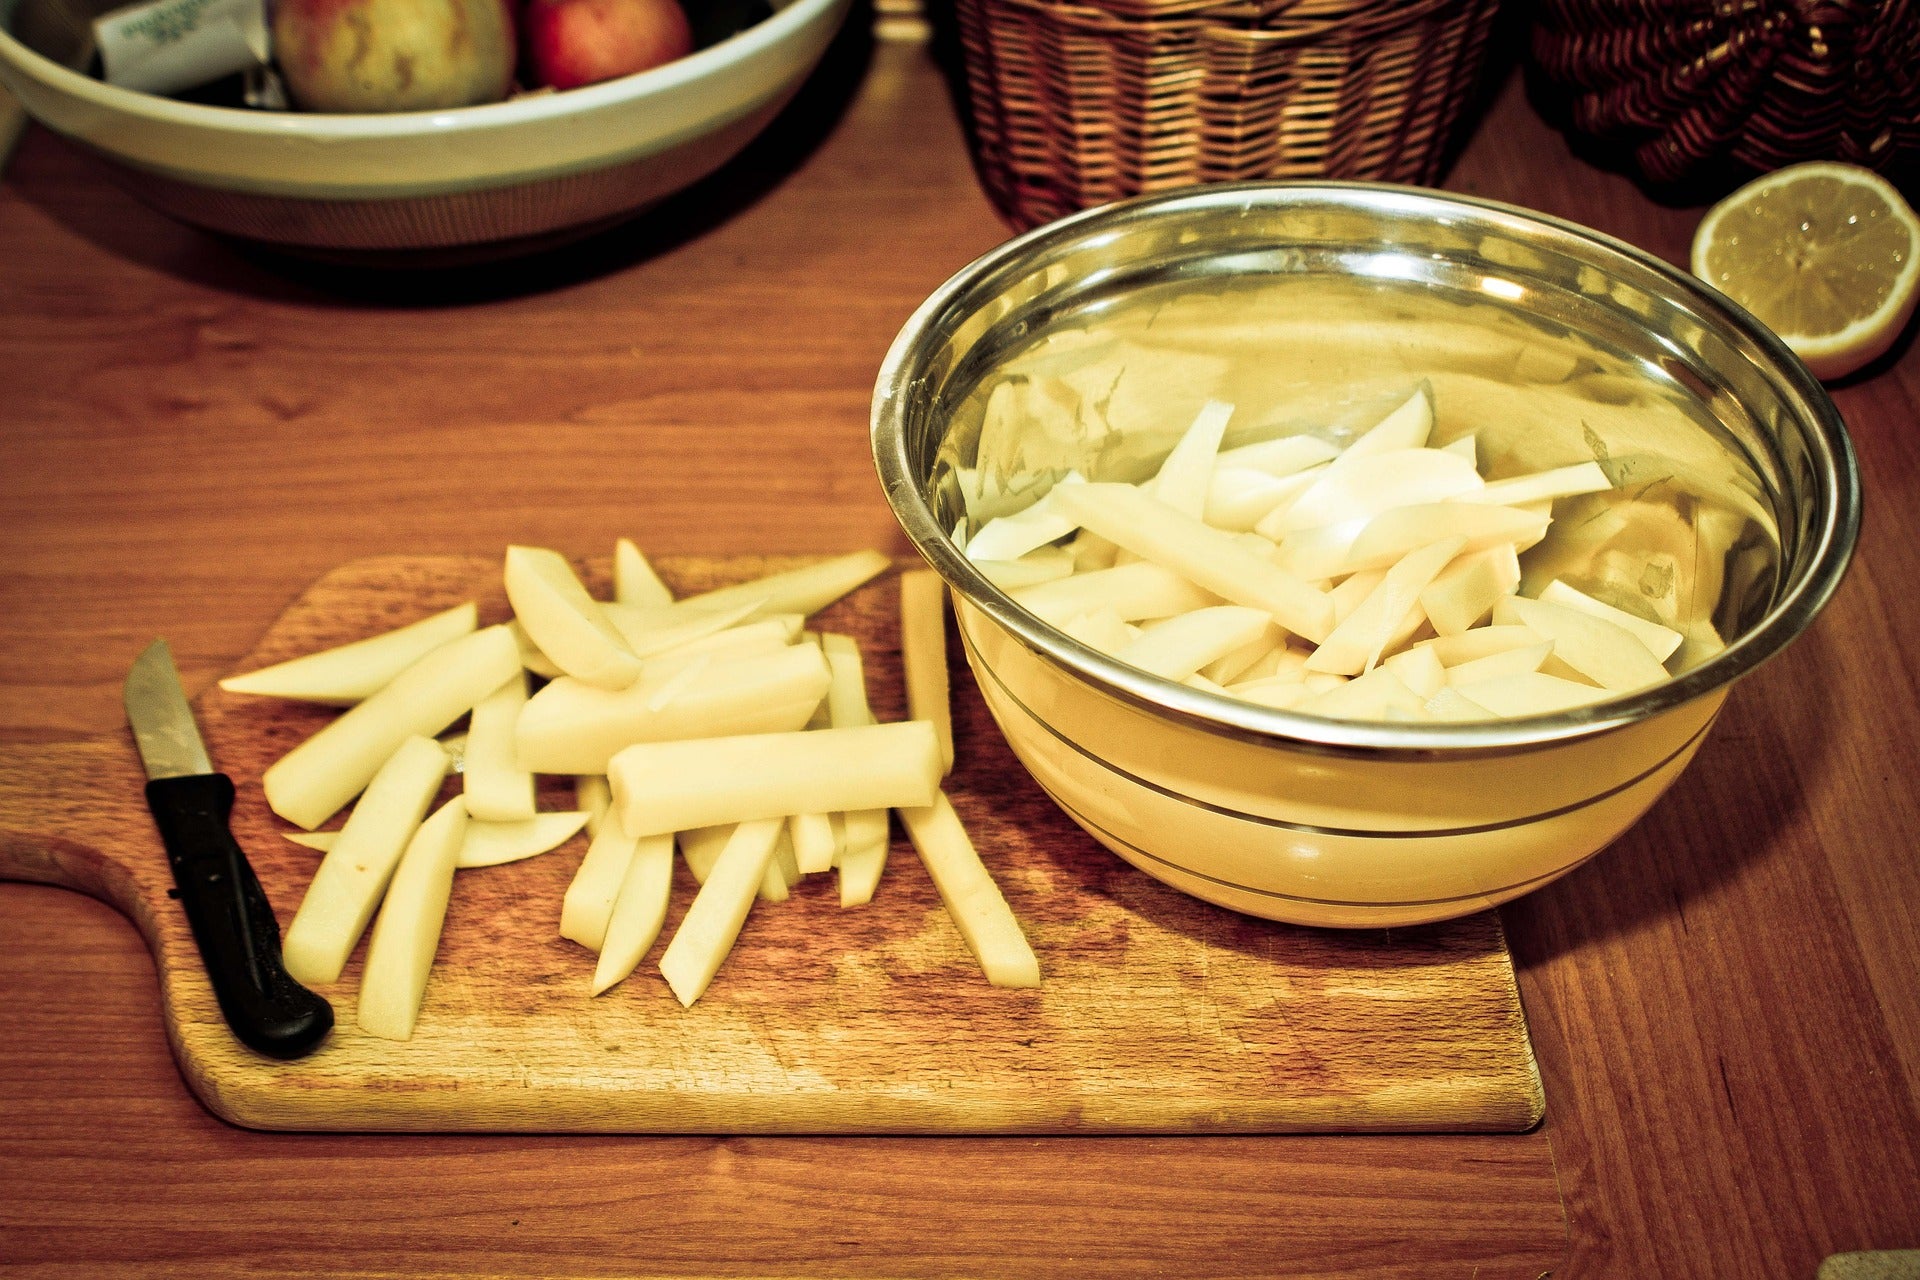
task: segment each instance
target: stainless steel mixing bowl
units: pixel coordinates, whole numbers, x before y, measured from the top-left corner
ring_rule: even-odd
[[[888,501],[913,543],[951,587],[968,659],[987,704],[1020,760],[1074,820],[1132,865],[1199,897],[1261,916],[1315,925],[1382,926],[1445,919],[1505,901],[1560,876],[1611,842],[1649,807],[1693,757],[1733,684],[1802,633],[1837,587],[1858,534],[1860,479],[1843,423],[1825,392],[1778,340],[1737,306],[1689,276],[1617,240],[1521,209],[1430,191],[1369,184],[1275,183],[1202,188],[1091,210],[1017,238],[971,264],[935,292],[901,330],[877,378],[871,440]],[[951,539],[982,476],[1055,478],[1070,465],[1097,479],[1140,480],[1186,423],[1121,424],[1115,398],[1085,407],[1072,431],[1037,421],[1025,438],[981,431],[983,381],[1044,339],[1085,338],[1144,299],[1177,310],[1189,296],[1234,297],[1252,281],[1245,326],[1210,340],[1257,374],[1264,434],[1309,430],[1337,439],[1412,381],[1436,387],[1436,442],[1472,432],[1495,475],[1601,458],[1622,484],[1601,506],[1577,511],[1526,557],[1535,571],[1591,582],[1641,572],[1645,587],[1693,591],[1701,660],[1661,684],[1576,710],[1503,722],[1354,723],[1268,709],[1151,676],[1077,642],[1020,607],[976,568]],[[1621,552],[1635,541],[1594,542],[1592,519],[1657,525],[1653,493],[1687,516],[1649,544],[1663,579]],[[1700,542],[1702,512],[1729,534]]]

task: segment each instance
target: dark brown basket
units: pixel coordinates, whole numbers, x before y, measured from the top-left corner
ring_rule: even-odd
[[[1499,0],[960,0],[955,0],[978,163],[989,192],[1011,220],[1029,227],[1084,207],[1139,193],[1201,182],[1319,176],[1425,183],[1436,179],[1460,111],[1474,96],[1483,51]]]
[[[1804,160],[1841,160],[1892,173],[1910,171],[1920,156],[1920,8],[1906,0],[1542,0],[1530,42],[1537,69],[1566,92],[1575,129],[1628,151],[1641,171],[1654,182],[1675,183],[1735,168],[1768,170]]]

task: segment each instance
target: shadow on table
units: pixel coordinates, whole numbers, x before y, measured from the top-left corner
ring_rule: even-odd
[[[326,305],[420,308],[468,305],[545,292],[604,276],[674,250],[741,214],[795,173],[835,129],[856,96],[874,52],[870,0],[856,0],[851,13],[819,65],[780,115],[734,159],[710,176],[639,215],[516,257],[487,260],[484,249],[473,260],[425,267],[316,260],[255,243],[183,228],[142,207],[143,218],[128,217],[125,202],[67,205],[49,212],[105,251],[205,287],[263,298]],[[91,163],[103,183],[112,179],[102,162]],[[158,234],[157,221],[174,234]]]
[[[1665,917],[1677,917],[1684,929],[1688,908],[1736,878],[1745,865],[1768,858],[1801,822],[1807,793],[1821,789],[1823,776],[1836,765],[1831,747],[1841,710],[1815,693],[1830,681],[1827,629],[1817,627],[1802,636],[1761,675],[1735,689],[1694,760],[1642,820],[1577,871],[1501,909],[1517,962],[1525,969],[1605,938],[1639,930]]]

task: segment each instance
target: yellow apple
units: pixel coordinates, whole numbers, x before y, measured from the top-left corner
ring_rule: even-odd
[[[272,25],[274,55],[292,98],[304,110],[337,114],[434,110],[503,100],[511,90],[516,56],[515,23],[507,0],[276,0]]]

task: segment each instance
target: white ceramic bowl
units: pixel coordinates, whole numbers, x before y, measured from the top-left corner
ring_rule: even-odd
[[[873,407],[873,443],[883,487],[908,536],[952,588],[962,638],[981,693],[1016,754],[1045,790],[1087,831],[1133,865],[1196,896],[1255,915],[1316,926],[1391,926],[1443,919],[1487,908],[1550,881],[1596,853],[1637,819],[1690,762],[1735,681],[1801,633],[1838,585],[1858,531],[1860,484],[1845,429],[1826,393],[1774,336],[1719,294],[1637,250],[1573,225],[1488,202],[1381,184],[1273,183],[1191,190],[1089,211],[1018,238],[959,272],[908,321],[881,369]],[[1077,642],[1022,608],[974,567],[948,535],[965,512],[960,474],[1027,469],[1036,453],[1097,479],[1121,455],[1070,436],[994,435],[995,459],[965,405],[984,376],[1035,335],[1092,323],[1144,290],[1212,290],[1249,278],[1323,289],[1292,331],[1297,342],[1325,341],[1310,360],[1254,329],[1242,333],[1267,362],[1294,361],[1303,404],[1318,394],[1316,379],[1344,380],[1430,378],[1436,386],[1436,443],[1475,430],[1485,458],[1532,470],[1607,454],[1642,485],[1668,484],[1682,501],[1754,513],[1737,552],[1715,568],[1712,622],[1729,641],[1724,650],[1661,684],[1572,712],[1503,721],[1413,724],[1341,721],[1271,709],[1153,677]],[[1538,413],[1460,412],[1451,390],[1502,385],[1525,385]],[[1468,308],[1461,323],[1421,326],[1427,308]],[[1589,368],[1561,348],[1607,353]],[[1550,536],[1539,552],[1584,545]]]
[[[622,218],[708,175],[740,151],[778,112],[818,62],[846,14],[849,0],[790,0],[769,18],[717,44],[655,69],[585,88],[445,111],[358,115],[266,112],[195,104],[113,87],[61,65],[60,33],[74,25],[62,15],[90,8],[81,0],[0,0],[0,77],[36,120],[106,158],[131,192],[171,215],[208,229],[293,249],[377,254],[513,243],[532,244]],[[39,53],[14,35],[34,25]]]

